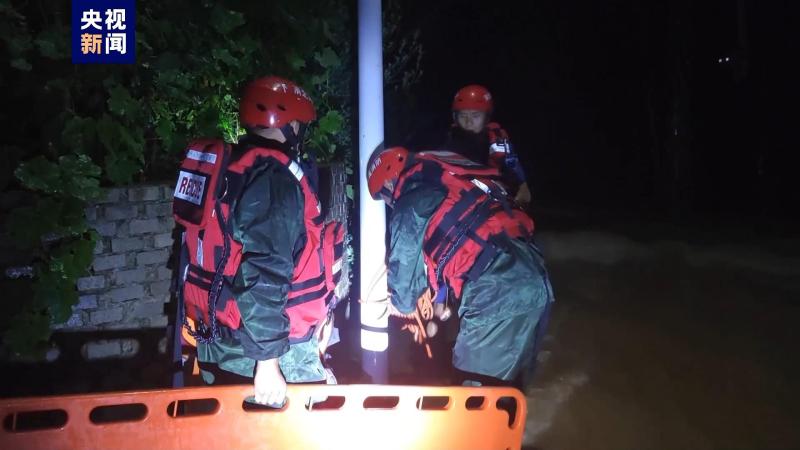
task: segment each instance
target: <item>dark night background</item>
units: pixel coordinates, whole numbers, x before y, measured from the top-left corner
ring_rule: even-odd
[[[621,0],[604,2],[582,1],[486,2],[449,0],[405,3],[406,26],[421,28],[424,53],[423,78],[410,97],[386,97],[387,144],[403,143],[417,149],[440,145],[450,121],[449,106],[456,89],[473,82],[487,86],[495,97],[495,119],[507,129],[527,169],[536,209],[595,209],[621,217],[629,215],[686,224],[719,220],[749,222],[759,234],[792,232],[785,219],[797,219],[800,185],[793,173],[800,162],[796,132],[797,74],[793,60],[798,54],[798,40],[793,26],[798,8],[795,3],[734,0],[648,2]]]

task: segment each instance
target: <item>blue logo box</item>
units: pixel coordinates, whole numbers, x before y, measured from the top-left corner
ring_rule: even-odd
[[[135,64],[135,25],[136,21],[135,8],[135,0],[72,0],[72,60],[74,64]]]

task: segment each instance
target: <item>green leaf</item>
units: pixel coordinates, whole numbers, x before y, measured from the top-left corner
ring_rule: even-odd
[[[119,133],[118,131],[120,127],[119,123],[107,114],[103,114],[100,119],[97,120],[95,127],[98,139],[105,149],[110,150],[117,147],[119,140]]]
[[[51,40],[38,38],[34,42],[39,49],[39,53],[46,57],[54,59],[58,57],[55,43]]]
[[[345,187],[347,199],[354,200],[354,192],[353,185],[349,184]]]
[[[134,100],[127,89],[120,85],[114,85],[109,91],[109,98],[107,102],[109,111],[123,117],[135,117],[138,115],[140,108],[138,101]]]
[[[321,132],[332,135],[340,132],[344,123],[344,119],[342,115],[337,111],[331,110],[326,113],[323,117],[319,119],[318,125]]]
[[[52,208],[58,212],[58,219],[54,222],[56,225],[55,231],[59,234],[65,236],[72,236],[85,233],[89,228],[84,215],[86,202],[74,197],[68,197],[58,200],[58,205]]]
[[[81,238],[71,240],[61,243],[52,253],[51,265],[50,270],[54,271],[58,270],[64,273],[65,277],[71,280],[75,280],[80,277],[85,276],[93,259],[93,251],[95,243],[94,238],[94,234],[87,234],[89,237],[85,239]],[[55,263],[59,265],[59,268],[54,267]]]
[[[11,60],[10,64],[13,68],[24,71],[29,71],[32,69],[32,65],[25,59],[21,57]]]
[[[71,306],[67,304],[67,301],[62,301],[50,306],[48,310],[50,314],[52,324],[60,324],[66,322],[72,315],[73,310]],[[65,299],[75,298],[74,304],[78,304],[79,296],[77,292],[70,292],[65,290],[63,295]]]
[[[67,121],[61,134],[61,139],[64,145],[69,149],[75,151],[84,151],[88,149],[93,145],[96,133],[95,121],[93,119],[75,116]]]
[[[64,266],[72,263],[70,259],[52,258],[48,268],[40,274],[33,287],[33,304],[39,307],[45,308],[50,313],[52,322],[58,323],[66,321],[72,314],[71,307],[78,303],[78,293],[75,284],[76,279],[68,277],[64,270]]]
[[[314,56],[315,60],[324,68],[328,68],[340,65],[340,59],[336,53],[330,47],[326,47],[320,52],[316,52]]]
[[[139,165],[136,170],[138,171],[144,163],[144,146],[145,144],[143,135],[144,133],[142,129],[133,129],[120,125],[117,129],[119,136],[119,141],[117,147],[111,150],[121,155],[124,154],[129,159],[133,161],[138,161]]]
[[[49,161],[43,156],[38,156],[30,160],[22,163],[15,171],[15,175],[22,183],[28,189],[50,193],[56,192],[59,187],[60,181],[60,171],[57,165]]]
[[[214,48],[212,51],[212,57],[216,60],[221,61],[230,66],[237,66],[239,62],[227,49],[223,48]]]
[[[211,15],[211,25],[220,33],[224,35],[229,33],[229,32],[245,23],[244,15],[239,12],[229,10],[217,4],[213,9]]]
[[[289,65],[294,71],[298,71],[306,66],[305,59],[299,56],[293,50],[287,54],[286,58]]]
[[[101,174],[101,168],[98,166],[86,155],[67,155],[59,158],[59,167],[61,171],[62,183],[64,192],[78,199],[86,201],[100,197],[99,178]]]
[[[311,78],[311,83],[316,86],[318,86],[322,85],[329,79],[327,76],[323,75],[313,75]]]
[[[162,140],[162,144],[165,148],[169,148],[172,145],[175,127],[172,121],[167,118],[159,118],[155,131],[158,136]]]
[[[59,158],[59,165],[66,182],[70,181],[65,178],[89,177],[96,178],[101,175],[101,168],[94,164],[88,156],[84,154],[75,154],[71,155],[64,155]]]
[[[65,276],[63,269],[64,263],[61,259],[55,258],[50,258],[47,262],[42,271],[38,274],[37,281],[34,285],[34,294],[33,303],[38,307],[43,307],[48,308],[52,305],[59,303],[61,301],[60,294],[62,281]]]
[[[6,41],[6,43],[11,54],[16,55],[20,55],[25,52],[32,48],[32,41],[31,36],[26,32],[28,31],[18,29],[13,32],[11,38]]]
[[[139,172],[140,168],[139,163],[126,154],[111,151],[106,157],[104,162],[105,174],[109,181],[117,185],[123,185],[131,182],[133,176]]]
[[[66,33],[60,32],[56,29],[50,28],[41,32],[34,41],[35,44],[42,56],[52,59],[63,59],[69,56],[69,49],[68,47],[69,37]]]

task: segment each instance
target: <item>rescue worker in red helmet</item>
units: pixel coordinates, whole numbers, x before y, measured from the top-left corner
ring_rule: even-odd
[[[508,186],[515,194],[514,201],[522,207],[527,207],[531,199],[531,195],[521,163],[513,150],[507,133],[498,123],[490,121],[494,106],[491,93],[484,86],[473,84],[461,88],[455,95],[452,103],[453,123],[449,132],[444,148],[461,154],[471,160],[500,169]]]
[[[418,318],[425,314],[421,309],[434,310],[442,321],[448,309],[434,307],[442,302],[456,304],[459,329],[453,349],[452,363],[460,375],[461,383],[469,385],[525,385],[533,373],[538,345],[543,335],[554,297],[541,254],[532,241],[533,220],[513,203],[497,169],[477,164],[454,152],[440,151],[412,153],[401,147],[375,150],[367,166],[368,187],[373,198],[385,201],[391,208],[387,280],[393,315]],[[433,299],[434,308],[421,306],[425,298]]]
[[[226,242],[224,250],[240,259],[232,274],[225,276],[220,287],[223,296],[230,292],[229,305],[220,297],[215,308],[218,312],[198,316],[208,321],[196,330],[198,359],[204,380],[208,383],[253,382],[255,402],[279,406],[285,399],[287,382],[310,382],[330,380],[332,375],[323,365],[320,358],[330,333],[323,331],[331,316],[322,310],[329,299],[313,299],[322,305],[315,310],[303,312],[300,318],[290,310],[297,277],[296,263],[312,240],[309,217],[319,213],[320,208],[308,179],[314,177],[308,167],[303,171],[300,157],[304,131],[316,115],[313,102],[301,87],[286,79],[271,76],[254,80],[247,85],[240,102],[239,119],[247,133],[230,151],[230,166],[224,167],[219,190],[219,197],[233,195],[227,217],[235,247],[232,253]],[[189,247],[199,255],[184,271],[184,289],[200,290],[200,297],[214,290],[215,272],[198,268],[197,259],[214,259],[224,251],[220,243],[216,249],[208,249],[211,237],[201,231],[198,246],[189,241]],[[211,153],[213,142],[200,149],[196,144],[187,151],[187,161],[197,163],[218,161],[217,156],[228,158],[226,153]],[[176,204],[187,197],[176,188]],[[229,319],[229,309],[236,310],[235,319]],[[313,259],[319,259],[316,250],[312,247]],[[203,306],[204,297],[192,307]],[[176,221],[182,217],[176,206]],[[223,307],[227,315],[220,315]],[[211,214],[215,218],[224,214]]]

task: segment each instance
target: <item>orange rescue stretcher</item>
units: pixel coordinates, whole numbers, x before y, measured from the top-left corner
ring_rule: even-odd
[[[0,434],[0,449],[304,449],[499,449],[520,449],[527,410],[524,396],[517,389],[501,387],[443,387],[364,385],[289,385],[286,404],[280,409],[271,409],[247,402],[246,398],[252,394],[252,385],[223,386],[11,399],[0,399],[0,415],[4,419]]]

